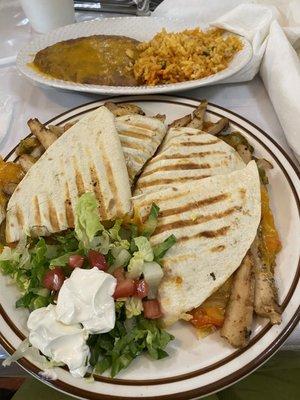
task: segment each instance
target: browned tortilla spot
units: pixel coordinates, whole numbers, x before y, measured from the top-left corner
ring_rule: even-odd
[[[145,139],[149,139],[151,135],[147,134],[140,133],[133,131],[129,131],[123,130],[118,132],[121,136],[131,137],[144,140]]]
[[[244,188],[240,188],[239,191],[240,194],[242,199],[244,200],[246,196],[246,189]]]
[[[177,239],[177,242],[184,242],[198,238],[203,238],[201,237],[208,238],[215,238],[226,235],[230,228],[230,226],[226,226],[219,229],[210,231],[203,231],[190,236],[184,236]]]
[[[53,229],[53,231],[59,231],[60,229],[59,222],[58,220],[56,211],[54,206],[51,200],[52,199],[48,199],[47,203],[48,207],[49,219],[51,225]]]
[[[144,188],[153,186],[158,185],[168,184],[175,183],[184,182],[201,179],[209,177],[211,175],[201,175],[199,176],[184,177],[174,178],[166,178],[156,179],[151,181],[145,182],[139,181],[137,185],[137,188]]]
[[[165,165],[152,170],[147,172],[147,171],[142,174],[143,178],[157,172],[171,171],[182,170],[190,170],[207,169],[211,168],[211,165],[207,163],[199,164],[191,162],[189,163],[181,164]]]
[[[216,196],[207,198],[197,201],[178,207],[165,210],[161,211],[160,215],[161,217],[165,217],[178,214],[195,209],[217,203],[225,200],[229,197],[229,193],[224,193]]]
[[[180,220],[158,226],[155,231],[153,236],[154,236],[166,231],[170,231],[175,229],[182,228],[190,226],[195,226],[202,223],[213,220],[220,219],[227,216],[232,214],[237,211],[241,211],[241,207],[236,206],[231,208],[224,211],[207,215],[201,215],[196,218],[193,220]]]
[[[70,199],[70,193],[67,181],[65,184],[65,212],[67,223],[69,227],[74,227],[74,218],[71,200]]]
[[[120,197],[118,191],[118,189],[115,182],[113,172],[111,166],[110,161],[107,157],[106,153],[105,152],[103,147],[102,149],[103,162],[105,169],[108,182],[108,183],[112,193],[112,197],[115,201],[116,207],[116,216],[118,217],[122,215],[118,215],[120,208],[121,210]]]
[[[18,224],[22,229],[24,226],[24,217],[21,209],[17,206],[16,209],[16,216],[18,223]]]
[[[212,252],[219,252],[223,251],[226,247],[224,245],[221,245],[214,247],[209,250]]]
[[[108,206],[108,210],[111,211],[112,211],[115,205],[115,200],[114,199],[110,199]]]
[[[201,158],[205,157],[209,155],[223,155],[227,153],[223,151],[208,151],[206,152],[195,152],[187,154],[183,154],[177,153],[169,155],[164,155],[156,157],[149,162],[149,164],[153,164],[156,162],[161,160],[162,159],[171,159],[169,160],[178,159],[192,158],[196,157]]]
[[[176,276],[175,278],[175,282],[177,285],[181,285],[183,281],[181,277],[180,276]]]
[[[166,202],[166,201],[178,199],[183,198],[188,194],[185,190],[185,192],[180,191],[180,192],[176,194],[172,193],[164,197],[162,195],[160,198],[160,203]],[[148,207],[149,207],[149,211],[150,213],[150,208],[153,202],[153,200],[151,199],[145,199],[145,200],[140,202],[139,204],[139,208]],[[177,191],[178,189],[174,187],[171,187],[172,191]],[[143,217],[143,221],[147,219],[148,218],[148,214]]]
[[[96,166],[92,163],[89,168],[93,186],[93,190],[97,199],[99,202],[99,212],[101,219],[107,219],[107,215],[106,210],[104,197],[102,192],[101,189],[100,181],[98,176]]]
[[[179,145],[190,147],[188,146],[199,146],[210,145],[218,143],[221,140],[216,139],[214,140],[213,140],[206,142],[194,142],[190,141],[184,142],[180,142]]]
[[[139,156],[132,153],[131,152],[130,157],[127,157],[127,161],[131,161],[132,160],[136,162],[138,164],[144,163],[144,162],[143,158]],[[125,157],[126,159],[126,154]]]
[[[35,225],[40,226],[42,225],[41,219],[41,215],[40,210],[38,198],[37,196],[34,196],[33,200],[34,206],[34,217]]]
[[[129,125],[140,128],[148,130],[152,130],[151,126],[147,125],[148,124],[138,123],[133,123],[133,124],[129,122],[128,121],[128,125]]]
[[[79,197],[80,196],[85,193],[84,180],[83,182],[82,174],[81,176],[80,170],[77,164],[77,161],[75,157],[73,157],[73,166],[75,173],[75,180],[78,193]]]
[[[126,148],[139,150],[144,152],[145,150],[145,148],[143,144],[141,144],[133,143],[132,141],[128,143],[126,139],[124,140],[121,135],[120,139],[122,144],[123,149],[124,148]]]

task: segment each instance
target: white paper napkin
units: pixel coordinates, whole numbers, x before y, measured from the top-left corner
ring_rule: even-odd
[[[240,71],[231,77],[226,79],[221,83],[230,83],[250,80],[260,71],[264,83],[286,136],[288,142],[300,162],[300,62],[296,50],[300,49],[300,0],[278,0],[246,0],[242,1],[232,0],[188,0],[188,6],[183,7],[183,0],[164,0],[162,4],[156,9],[153,15],[175,18],[183,18],[198,22],[220,27],[241,35],[247,38],[252,43],[253,56],[249,63]]]

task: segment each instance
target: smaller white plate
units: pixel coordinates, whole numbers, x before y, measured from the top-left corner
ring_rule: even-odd
[[[245,38],[239,37],[243,43],[243,49],[236,54],[226,69],[208,77],[201,79],[178,83],[153,86],[112,86],[85,84],[70,82],[49,77],[31,68],[28,64],[32,62],[36,53],[40,50],[58,42],[70,39],[98,34],[115,35],[124,35],[142,41],[150,40],[155,34],[165,28],[169,31],[180,31],[185,29],[198,27],[196,24],[192,24],[182,20],[152,17],[120,17],[118,18],[106,18],[99,20],[88,21],[70,25],[63,27],[41,36],[35,39],[22,49],[20,51],[17,58],[17,66],[24,75],[39,84],[67,90],[105,94],[141,94],[162,93],[186,90],[217,83],[218,82],[233,75],[246,65],[250,60],[252,56],[252,48],[249,42]],[[201,28],[206,30],[207,26],[202,25]]]

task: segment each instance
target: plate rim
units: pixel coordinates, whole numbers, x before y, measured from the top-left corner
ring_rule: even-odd
[[[21,57],[26,57],[31,52],[27,49],[45,37],[47,42],[50,37],[56,33],[69,29],[74,25],[78,26],[91,25],[107,21],[114,21],[136,19],[134,16],[126,16],[124,17],[116,17],[97,19],[79,22],[75,24],[71,24],[61,27],[32,39],[22,48],[18,52],[16,58],[16,65],[19,71],[28,79],[36,83],[47,87],[70,91],[82,92],[86,92],[105,95],[125,95],[129,93],[133,95],[169,93],[192,89],[218,83],[223,80],[231,77],[237,73],[249,63],[252,57],[253,53],[252,45],[247,38],[234,32],[230,32],[235,36],[239,36],[248,49],[243,60],[233,71],[226,72],[228,68],[206,77],[195,80],[152,86],[142,85],[144,86],[113,86],[103,85],[85,84],[53,78],[48,78],[33,70],[29,70],[27,64],[20,60]],[[183,21],[179,18],[175,18],[154,16],[143,16],[138,19],[142,19],[172,22],[177,21]],[[211,26],[203,23],[198,26],[202,26],[206,29]],[[221,78],[213,79],[223,72],[225,74]],[[208,83],[202,81],[212,78]],[[190,30],[195,26],[191,23]]]
[[[300,320],[300,304],[298,308],[287,324],[274,340],[255,358],[251,360],[242,368],[210,384],[181,393],[163,395],[159,398],[166,399],[190,399],[196,396],[200,396],[208,394],[221,389],[234,383],[243,378],[252,372],[266,361],[277,351],[287,338]],[[100,102],[102,103],[108,100],[114,100],[117,102],[144,101],[154,102],[158,101],[169,102],[194,107],[194,104],[182,103],[181,100],[186,100],[194,102],[200,100],[195,98],[187,96],[173,96],[160,94],[155,96],[144,95],[126,96],[111,96],[85,103],[71,109],[67,110],[52,118],[45,123],[47,125],[53,121],[77,110]],[[282,147],[271,137],[259,127],[244,117],[224,107],[209,102],[210,106],[233,115],[251,126],[272,142],[286,160],[300,180],[300,171],[294,162]],[[56,380],[54,385],[47,382],[47,384],[74,396],[84,396],[88,395],[90,399],[118,399],[126,397],[113,396],[92,392],[70,385],[63,381]],[[278,158],[271,150],[267,148],[266,144],[257,137],[245,127],[241,126],[252,137],[270,152],[278,164],[285,177],[294,195],[299,213],[299,197],[289,174]],[[25,358],[19,361],[21,367],[28,368],[30,373],[41,379],[38,374],[41,370]],[[299,276],[300,260],[299,260],[297,269],[294,280],[286,296],[286,305],[288,304],[292,295],[291,290],[294,286],[294,291],[299,281]],[[156,383],[149,383],[152,380],[136,381],[138,386],[155,384],[158,385],[170,382],[168,378],[155,379]],[[115,384],[132,385],[132,380],[119,379],[119,383],[114,379],[104,377],[104,382]],[[0,343],[10,353],[15,349],[0,332]],[[180,375],[171,380],[173,382],[191,378],[199,375],[196,370],[188,373],[181,379],[177,379]],[[252,340],[259,341],[270,328],[268,323]],[[5,161],[15,153],[16,146],[6,155]],[[9,320],[12,322],[0,305],[0,313],[3,318],[2,310]],[[237,351],[231,354],[235,358],[240,356]],[[212,114],[221,115],[211,110],[210,110]],[[153,397],[142,397],[145,399],[153,399]],[[239,125],[236,121],[230,121],[236,125]],[[140,397],[130,397],[133,399],[140,399]],[[69,118],[76,118],[76,114]],[[231,360],[227,360],[223,365]]]

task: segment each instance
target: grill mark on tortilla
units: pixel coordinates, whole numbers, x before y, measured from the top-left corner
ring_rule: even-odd
[[[230,226],[225,226],[216,230],[207,231],[203,231],[190,236],[183,236],[177,239],[177,243],[181,242],[185,242],[191,240],[193,240],[199,238],[209,238],[207,239],[213,238],[211,239],[226,235],[230,228]]]
[[[243,201],[244,199],[245,201],[246,195],[246,189],[244,188],[240,188],[239,191],[240,195]]]
[[[115,206],[115,201],[112,197],[112,199],[110,199],[108,206],[108,210],[111,211],[112,211],[114,206]]]
[[[116,209],[116,214],[118,217],[119,210],[122,209],[120,199],[119,192],[118,194],[118,189],[115,182],[113,172],[110,164],[110,160],[109,160],[105,151],[103,147],[102,150],[102,154],[104,167],[105,169],[108,182],[110,188],[112,193],[112,197],[115,201]]]
[[[59,231],[60,228],[58,219],[55,207],[54,206],[51,199],[48,198],[47,202],[49,218],[49,221],[54,231]]]
[[[126,121],[127,124],[133,127],[135,127],[147,130],[152,130],[152,127],[146,124],[140,123],[131,123],[130,121]]]
[[[220,246],[216,246],[210,249],[211,252],[221,252],[225,250],[226,246],[224,245],[218,245]]]
[[[173,256],[168,257],[164,257],[161,261],[162,264],[164,268],[168,268],[169,264],[184,262],[188,260],[194,260],[198,257],[196,255],[192,253],[187,253],[189,254],[184,254]]]
[[[147,140],[151,138],[151,133],[150,135],[148,134],[139,133],[134,131],[127,131],[121,130],[118,132],[121,137],[123,136],[127,137],[140,139],[142,140],[147,139]]]
[[[169,155],[165,155],[163,154],[151,160],[148,164],[154,164],[158,161],[167,159],[170,160],[180,159],[191,158],[195,158],[197,157],[202,158],[209,155],[226,155],[226,152],[224,151],[208,151],[206,152],[195,152],[187,154],[183,154],[177,153]]]
[[[123,149],[124,148],[126,148],[139,150],[143,152],[145,151],[145,147],[142,145],[140,145],[136,143],[130,142],[129,143],[125,140],[124,140],[121,135],[120,139],[122,144]]]
[[[18,205],[16,208],[16,216],[18,224],[21,228],[24,227],[25,223],[24,222],[24,217],[22,211],[19,207]]]
[[[89,167],[92,183],[93,191],[96,197],[99,202],[99,212],[101,219],[107,219],[106,209],[105,205],[105,201],[101,189],[100,181],[97,173],[97,169],[94,163],[91,163]]]
[[[166,231],[169,231],[174,230],[179,228],[183,228],[191,226],[195,226],[202,223],[222,218],[228,216],[232,214],[236,211],[241,211],[241,207],[235,206],[223,211],[206,215],[201,215],[196,218],[192,220],[180,220],[169,223],[163,225],[159,225],[155,230],[153,235],[151,236],[155,236]]]
[[[175,194],[175,188],[171,188],[174,189],[174,192],[171,193],[170,196],[164,197],[162,197],[159,199],[160,203],[167,202],[165,201],[173,200],[181,198],[183,198],[189,193],[187,192],[180,192],[177,194]],[[143,202],[140,202],[139,204],[139,208],[147,207],[151,207],[151,206],[154,201],[154,199],[149,199],[147,195],[147,199]],[[144,216],[145,220],[148,218],[148,215]],[[150,208],[149,211],[150,213]]]
[[[38,198],[37,196],[34,196],[33,200],[34,206],[34,219],[35,225],[40,226],[42,225],[41,219],[41,215],[40,210]]]
[[[211,175],[201,175],[199,176],[170,178],[164,178],[156,179],[151,181],[145,182],[138,181],[137,188],[139,189],[153,186],[158,185],[168,184],[173,183],[186,182],[188,181],[201,179],[209,177]]]
[[[215,144],[220,142],[220,140],[219,139],[215,139],[207,142],[191,142],[193,141],[181,142],[177,144],[188,147],[193,146],[199,146],[210,145]]]
[[[225,200],[229,197],[229,193],[224,193],[213,197],[205,198],[205,199],[186,204],[182,206],[168,209],[160,212],[160,217],[165,217],[178,214],[195,209],[220,202]]]
[[[128,154],[130,153],[126,154],[125,155],[125,159],[127,156],[127,161],[132,161],[132,159],[135,163],[139,165],[144,163],[144,159],[138,155],[132,153]]]
[[[75,223],[74,222],[74,217],[71,200],[70,192],[68,184],[68,182],[66,182],[65,185],[65,199],[66,197],[65,204],[65,212],[67,223],[69,227],[74,227]]]
[[[80,196],[85,193],[84,181],[83,180],[82,176],[78,167],[77,161],[75,157],[73,156],[72,158],[74,171],[75,175],[75,181],[78,194]]]
[[[207,163],[199,164],[191,162],[190,163],[180,164],[174,164],[162,166],[154,169],[147,172],[147,171],[142,174],[142,178],[143,178],[157,172],[171,171],[184,170],[192,170],[209,169],[213,167],[211,165]]]

